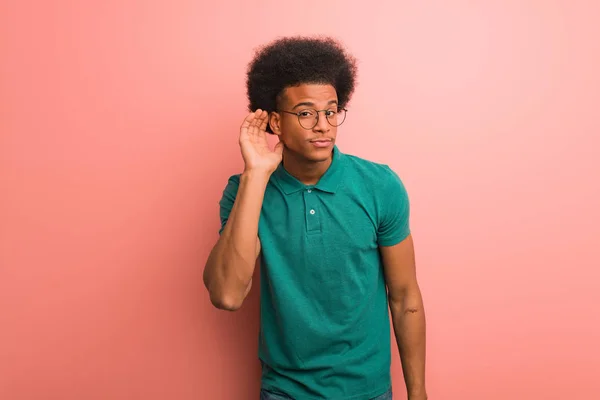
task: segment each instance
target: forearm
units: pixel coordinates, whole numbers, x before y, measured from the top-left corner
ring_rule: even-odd
[[[426,331],[426,322],[422,298],[419,288],[416,285],[414,288],[408,289],[401,295],[394,299],[390,298],[390,306],[396,340],[401,358],[401,362],[409,399],[426,399],[425,386]]]
[[[240,184],[234,205],[220,238],[209,256],[204,272],[204,281],[213,302],[218,308],[233,309],[239,308],[247,292],[256,265],[257,251],[258,225],[266,187],[270,174],[248,171],[240,176]]]

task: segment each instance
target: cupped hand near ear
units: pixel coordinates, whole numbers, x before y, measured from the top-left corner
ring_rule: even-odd
[[[270,149],[267,140],[267,134],[266,129],[268,121],[268,112],[263,110],[258,109],[254,112],[249,113],[241,125],[239,142],[245,166],[245,171],[260,171],[269,173],[273,173],[282,160],[283,146],[282,141],[278,142],[274,149]]]

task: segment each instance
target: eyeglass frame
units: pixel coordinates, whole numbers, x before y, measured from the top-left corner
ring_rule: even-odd
[[[316,112],[317,117],[314,125],[310,128],[305,128],[300,121],[300,113],[307,110],[306,109],[301,111],[295,112],[283,110],[277,110],[276,112],[286,113],[297,116],[299,124],[303,129],[307,130],[311,130],[318,125],[321,111],[322,112],[332,111],[330,109],[318,110],[311,108],[307,108]],[[327,121],[330,125],[334,127],[338,127],[345,122],[346,116],[348,110],[343,107],[337,107],[338,112],[343,109],[345,114],[344,119],[341,123],[337,125],[333,125],[325,115]]]

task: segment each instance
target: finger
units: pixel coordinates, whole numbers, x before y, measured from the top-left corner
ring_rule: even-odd
[[[259,118],[261,121],[259,128],[262,131],[266,131],[269,119],[269,113],[265,111],[263,111],[263,115]]]
[[[255,114],[254,113],[250,113],[244,120],[240,129],[240,139],[244,138],[245,139],[249,138],[251,136],[250,133],[251,125],[255,118]]]
[[[248,114],[244,120],[241,126],[241,128],[249,128],[252,122],[255,118],[255,114],[256,113],[252,112]]]
[[[268,112],[264,110],[263,110],[256,114],[256,124],[257,134],[261,136],[265,133],[266,125],[268,122]]]
[[[256,112],[251,112],[247,117],[243,124],[241,131],[240,137],[242,137],[251,141],[255,141],[255,132],[256,128],[252,126],[256,125]]]
[[[266,146],[268,146],[268,141],[266,129],[268,124],[268,112],[265,111],[262,117],[264,118],[259,118],[260,122],[259,126],[256,129],[256,135],[255,135],[257,142],[262,144]]]
[[[261,119],[260,121],[259,117],[262,113],[263,112],[259,109],[257,109],[254,113],[254,117],[250,124],[249,130],[250,134],[255,135],[256,133],[257,128],[261,122]]]

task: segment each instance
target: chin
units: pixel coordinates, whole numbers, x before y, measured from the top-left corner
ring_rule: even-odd
[[[326,148],[315,148],[310,144],[306,147],[302,146],[297,148],[291,147],[286,147],[287,151],[292,154],[289,154],[298,160],[303,159],[308,162],[321,162],[329,160],[332,156],[333,150],[333,146]]]
[[[308,159],[315,162],[320,162],[329,160],[331,157],[333,152],[332,148],[329,148],[325,149],[314,149],[304,156]]]

